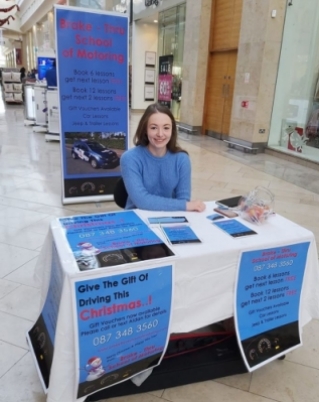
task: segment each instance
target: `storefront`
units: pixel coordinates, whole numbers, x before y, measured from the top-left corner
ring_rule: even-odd
[[[182,77],[186,8],[186,3],[174,0],[169,0],[165,1],[137,1],[133,3],[133,22],[132,33],[133,37],[132,50],[132,100],[131,107],[135,110],[144,110],[150,103],[158,101],[165,104],[170,107],[176,119],[179,120],[180,108],[182,100]]]
[[[129,0],[69,0],[69,5],[72,6],[86,8],[102,10],[113,11],[124,13],[128,12],[129,10]]]
[[[171,96],[170,107],[173,114],[178,121],[180,117],[180,109],[182,98],[182,78],[183,56],[186,8],[186,5],[185,3],[159,13],[159,32],[158,49],[159,61],[163,56],[172,55],[172,75]]]
[[[295,0],[287,8],[278,75],[269,138],[268,147],[312,161],[319,162],[319,41],[319,2],[315,0]]]

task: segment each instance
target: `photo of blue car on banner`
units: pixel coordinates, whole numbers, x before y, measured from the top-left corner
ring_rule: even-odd
[[[55,6],[57,56],[57,69],[60,106],[61,145],[63,184],[63,203],[80,202],[112,199],[115,184],[120,176],[120,157],[128,147],[128,16],[92,10],[80,10],[74,7]]]
[[[106,276],[78,280],[74,279],[74,300],[76,315],[76,326],[78,374],[78,385],[77,398],[89,395],[99,390],[129,379],[135,375],[160,364],[168,343],[171,314],[172,298],[173,269],[172,265],[165,265],[121,274]]]
[[[235,297],[235,319],[239,344],[247,369],[252,371],[302,345],[299,327],[299,316],[301,292],[310,242],[306,242],[268,249],[243,252],[240,260]]]

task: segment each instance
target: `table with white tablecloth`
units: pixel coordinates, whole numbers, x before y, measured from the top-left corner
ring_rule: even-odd
[[[314,235],[308,230],[276,214],[270,217],[266,223],[258,226],[237,218],[243,223],[257,232],[257,235],[233,238],[213,225],[212,221],[206,217],[214,212],[215,202],[207,202],[205,211],[201,213],[191,212],[161,212],[134,210],[148,224],[148,217],[177,216],[185,216],[190,226],[200,239],[202,243],[169,245],[176,255],[168,258],[174,265],[174,295],[172,308],[171,333],[189,332],[233,316],[234,312],[234,292],[238,265],[242,252],[280,247],[306,242],[310,242],[307,259],[301,299],[300,320],[302,327],[314,318],[319,319],[319,275],[317,250]],[[62,278],[63,282],[60,305],[57,318],[53,360],[51,370],[47,402],[73,402],[75,386],[75,355],[74,340],[75,334],[72,304],[71,279],[84,273],[79,271],[72,252],[67,243],[58,220],[52,224],[44,246],[40,256],[36,274],[42,285],[42,302],[44,302],[50,282],[50,276],[52,249],[56,248],[62,267]],[[149,261],[144,261],[112,267],[112,272],[117,273],[130,272],[153,264]],[[159,225],[152,225],[152,229],[164,242],[168,243]],[[106,270],[110,268],[99,268],[88,273],[93,278],[97,273],[101,276],[101,270]]]

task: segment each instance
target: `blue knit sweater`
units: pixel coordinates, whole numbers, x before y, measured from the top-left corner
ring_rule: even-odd
[[[189,157],[185,152],[172,153],[169,151],[162,157],[157,157],[151,154],[146,146],[136,146],[123,154],[120,159],[121,163],[122,176],[129,196],[126,205],[126,209],[138,208],[146,210],[169,211],[186,210],[186,202],[190,200],[191,190],[191,166]]]

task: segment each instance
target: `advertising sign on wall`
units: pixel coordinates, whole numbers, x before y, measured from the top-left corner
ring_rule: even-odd
[[[159,66],[158,89],[158,102],[164,106],[170,108],[171,104],[172,95],[173,77],[172,73],[173,67],[173,55],[167,56],[159,56]]]
[[[168,342],[172,300],[172,265],[154,267],[122,274],[75,280],[74,285],[74,300],[76,313],[77,363],[79,368],[77,379],[78,388],[77,393],[77,398],[84,397],[97,391],[128,379],[137,374],[160,364]]]
[[[55,9],[58,77],[58,84],[60,103],[61,146],[63,185],[63,203],[87,202],[112,199],[114,186],[120,175],[120,157],[128,147],[128,16],[92,10],[83,10],[76,8],[57,5]]]
[[[248,370],[252,371],[292,350],[301,345],[299,322],[300,299],[309,246],[309,242],[280,247],[244,252],[241,257],[239,266],[235,300],[235,318],[239,345]]]

